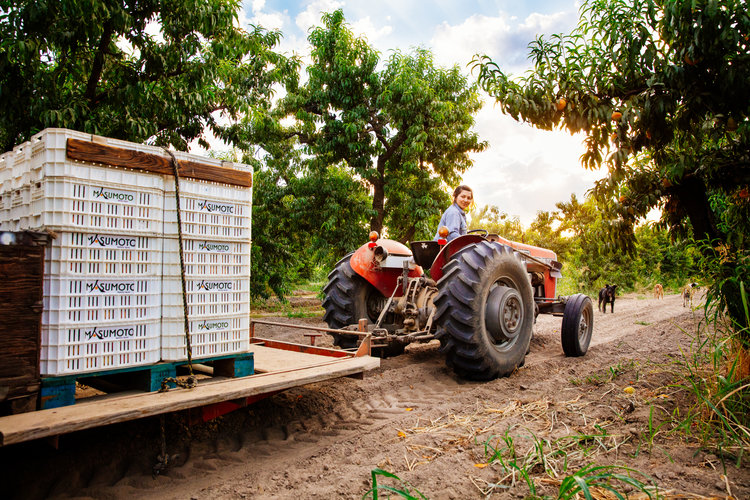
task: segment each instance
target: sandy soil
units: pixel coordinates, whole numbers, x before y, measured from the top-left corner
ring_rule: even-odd
[[[164,418],[167,451],[173,455],[173,465],[157,475],[151,474],[161,447],[160,418],[148,419],[60,437],[58,450],[45,441],[0,448],[5,498],[96,498],[191,499],[360,498],[372,487],[371,470],[381,467],[402,480],[378,476],[378,483],[432,498],[525,498],[531,489],[520,473],[496,460],[488,464],[494,450],[502,451],[512,442],[520,469],[527,469],[537,494],[555,497],[562,478],[589,464],[626,466],[649,475],[632,474],[637,479],[656,486],[668,498],[750,498],[750,473],[746,456],[739,468],[728,453],[722,457],[701,448],[696,439],[668,432],[673,426],[664,417],[692,404],[679,389],[670,386],[671,374],[682,350],[690,350],[690,334],[698,330],[702,312],[685,309],[679,296],[667,295],[663,301],[633,295],[617,298],[614,314],[595,312],[594,339],[584,358],[564,358],[559,339],[560,318],[540,315],[525,366],[514,375],[487,383],[465,382],[447,369],[435,343],[409,346],[403,356],[383,360],[381,367],[360,380],[346,378],[289,390],[203,425],[187,427],[182,414]],[[274,327],[255,334],[306,343],[301,334]],[[622,484],[617,488],[636,498],[638,491]],[[322,324],[319,318],[289,321]],[[507,465],[511,460],[508,451],[502,455]]]

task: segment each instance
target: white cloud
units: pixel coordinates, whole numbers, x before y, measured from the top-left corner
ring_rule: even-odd
[[[468,64],[475,54],[480,51],[489,55],[494,59],[500,59],[504,52],[505,41],[511,29],[506,17],[491,17],[476,15],[470,17],[458,25],[450,25],[444,22],[436,28],[435,33],[430,42],[437,63],[442,66],[447,67],[457,64],[463,68]]]
[[[580,157],[584,150],[582,135],[573,136],[563,131],[545,131],[534,128],[530,125],[517,122],[489,103],[478,114],[475,128],[481,139],[488,141],[489,147],[486,151],[473,155],[474,165],[463,177],[463,181],[474,189],[477,205],[493,205],[512,216],[518,216],[524,225],[528,225],[535,217],[538,211],[553,211],[557,202],[568,200],[573,192],[581,199],[593,185],[594,181],[602,177],[602,172],[585,170],[580,163]]]
[[[260,26],[268,30],[283,30],[289,22],[289,18],[284,13],[278,12],[272,12],[268,13],[260,12],[254,12],[253,18],[248,20],[248,23],[253,25]]]
[[[299,13],[295,19],[295,23],[298,29],[307,34],[308,30],[313,26],[319,25],[320,23],[322,13],[329,13],[344,6],[344,2],[336,0],[314,0],[306,6],[305,10]]]
[[[536,13],[530,15],[519,25],[515,18],[501,11],[496,16],[472,15],[459,24],[453,25],[444,22],[437,26],[430,43],[435,53],[436,59],[442,66],[451,66],[456,63],[463,67],[477,54],[486,55],[502,66],[504,71],[517,74],[529,67],[527,45],[540,34],[548,34],[569,31],[575,21],[575,14],[571,12],[561,12],[547,15]]]
[[[377,27],[369,16],[362,18],[351,24],[352,32],[356,34],[356,36],[364,36],[369,44],[378,45],[382,40],[393,32],[393,26],[387,25],[381,27]]]

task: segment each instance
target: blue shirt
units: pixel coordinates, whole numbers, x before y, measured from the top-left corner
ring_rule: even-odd
[[[441,227],[446,226],[450,232],[445,240],[450,241],[459,236],[467,234],[467,225],[465,212],[454,202],[443,214],[438,225],[438,232]],[[440,236],[437,231],[433,240],[438,240]]]

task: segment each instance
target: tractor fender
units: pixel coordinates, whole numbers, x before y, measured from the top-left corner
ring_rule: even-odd
[[[379,239],[374,242],[367,243],[358,248],[352,255],[350,259],[350,264],[353,270],[371,284],[385,296],[390,297],[398,286],[398,278],[402,275],[404,262],[408,262],[409,270],[408,276],[415,278],[423,275],[423,269],[414,263],[411,250],[399,242],[387,239]],[[401,296],[402,293],[400,289],[396,291],[396,296]]]
[[[436,283],[442,276],[444,267],[452,256],[460,250],[468,245],[475,244],[484,240],[484,238],[475,234],[468,234],[455,238],[446,244],[445,244],[435,259],[430,269],[430,276]]]
[[[506,239],[494,234],[487,239],[495,243],[510,247],[521,254],[529,256],[536,260],[526,262],[528,272],[538,272],[543,274],[545,297],[552,299],[556,296],[556,280],[562,276],[560,272],[561,264],[556,261],[557,255],[551,250]],[[474,234],[467,234],[453,239],[443,247],[430,268],[430,275],[436,282],[442,277],[444,268],[452,256],[465,247],[485,240],[484,237]]]

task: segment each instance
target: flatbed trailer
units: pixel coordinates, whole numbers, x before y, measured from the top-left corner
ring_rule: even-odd
[[[355,352],[253,337],[254,324],[283,325],[271,322],[251,320],[251,343],[249,351],[254,357],[255,374],[239,378],[213,377],[199,381],[196,387],[171,389],[165,392],[134,392],[107,394],[84,399],[72,405],[0,417],[0,447],[42,438],[51,438],[76,431],[174,412],[198,408],[202,410],[204,420],[215,417],[290,388],[342,377],[362,377],[365,371],[380,367],[380,360],[370,356],[370,334],[361,333],[362,341]],[[283,324],[285,327],[324,331],[329,329]]]
[[[177,411],[190,410],[189,421],[212,418],[292,387],[348,376],[358,376],[379,366],[379,359],[370,357],[370,333],[359,333],[362,344],[350,351],[313,346],[316,334],[309,334],[311,346],[254,337],[254,326],[264,321],[251,321],[244,304],[249,303],[250,242],[252,170],[247,166],[64,129],[47,129],[0,156],[0,277],[4,281],[0,296],[0,447]],[[192,345],[192,371],[200,373],[195,386],[170,388],[186,363],[180,342],[183,330],[180,319],[212,321],[219,317],[228,323],[226,341],[205,335]],[[134,299],[121,302],[114,293],[92,302],[81,300],[88,284],[99,293],[98,280],[126,279],[131,280]],[[129,345],[120,352],[117,335],[120,327],[141,328],[139,352]],[[195,303],[196,308],[216,310],[188,313],[186,280],[214,298]],[[221,252],[232,260],[203,260],[211,245],[221,247]],[[221,310],[218,296],[224,290],[234,291],[231,306]],[[201,279],[206,277],[224,280],[209,290]],[[44,280],[53,280],[56,293],[43,292]],[[186,253],[197,269],[187,272],[183,257]],[[95,334],[101,326],[115,328],[106,337]],[[97,347],[85,360],[86,347],[98,343],[106,347]],[[43,320],[43,313],[58,315],[54,320]],[[104,246],[101,237],[116,239]],[[98,391],[81,391],[82,384]],[[316,328],[283,324],[288,328]],[[60,327],[52,334],[43,328]],[[99,246],[89,253],[93,241]],[[192,250],[182,247],[189,240]]]

